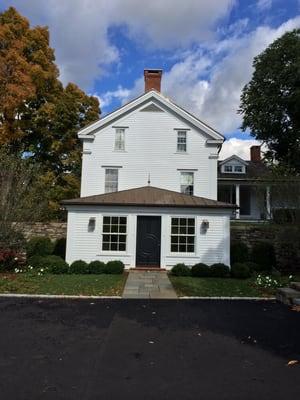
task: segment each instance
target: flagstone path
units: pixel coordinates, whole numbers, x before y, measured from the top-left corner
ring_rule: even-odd
[[[146,299],[144,298],[159,299],[176,299],[177,297],[176,293],[165,271],[153,271],[149,270],[141,271],[142,270],[135,271],[131,270],[127,279],[123,293],[123,298]]]

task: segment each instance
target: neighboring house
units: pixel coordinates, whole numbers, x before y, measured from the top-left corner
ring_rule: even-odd
[[[191,265],[200,262],[211,264],[218,262],[230,264],[230,218],[236,206],[217,201],[217,164],[218,154],[224,140],[222,135],[171,101],[160,93],[162,70],[145,70],[145,93],[139,97],[96,122],[82,129],[78,134],[83,143],[81,197],[63,202],[68,211],[68,225],[66,261],[71,262],[78,259],[89,261],[98,259],[105,262],[118,259],[123,261],[126,268],[138,266],[171,268],[174,264],[182,262]]]
[[[218,200],[235,204],[239,207],[233,217],[237,219],[258,220],[271,218],[272,205],[271,202],[271,186],[266,177],[268,170],[261,158],[261,150],[260,146],[252,146],[250,149],[250,160],[244,160],[236,155],[232,155],[224,160],[218,162]]]

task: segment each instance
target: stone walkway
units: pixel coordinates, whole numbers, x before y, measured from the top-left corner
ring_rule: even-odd
[[[175,291],[165,271],[152,271],[148,270],[142,271],[135,271],[131,270],[127,279],[122,297],[125,298],[143,299],[147,298],[156,299],[173,299],[177,298]]]

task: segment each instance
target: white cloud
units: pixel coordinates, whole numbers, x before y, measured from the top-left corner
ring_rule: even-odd
[[[185,55],[182,60],[174,64],[170,71],[163,75],[162,92],[179,104],[222,133],[229,134],[235,131],[240,127],[242,118],[237,112],[239,107],[242,88],[251,78],[253,70],[252,66],[253,58],[265,49],[268,45],[285,32],[300,26],[300,17],[296,17],[273,29],[267,26],[261,26],[250,32],[241,35],[240,29],[241,25],[237,24],[238,32],[229,37],[193,52]],[[130,97],[134,97],[143,91],[143,82],[140,77],[131,92]]]
[[[119,60],[119,50],[113,44],[109,36],[109,28],[116,26],[124,26],[129,36],[142,42],[144,46],[156,48],[165,48],[176,47],[198,41],[205,40],[213,36],[216,22],[227,14],[235,0],[192,0],[178,1],[174,7],[174,0],[153,0],[146,2],[138,0],[49,0],[45,1],[37,0],[4,0],[3,5],[8,6],[13,5],[22,13],[28,17],[33,24],[45,24],[49,26],[51,35],[51,44],[55,48],[57,59],[61,72],[61,77],[64,82],[73,81],[85,89],[91,89],[95,79],[103,76],[108,65]]]
[[[249,160],[250,158],[250,147],[254,145],[258,145],[262,144],[259,141],[251,139],[242,139],[232,138],[226,141],[225,141],[220,152],[219,156],[220,160],[226,159],[226,158],[231,156],[234,154],[242,158],[242,159]]]
[[[257,2],[257,6],[258,10],[262,11],[267,10],[269,10],[272,6],[273,0],[258,0]]]
[[[122,104],[124,100],[128,98],[130,94],[130,90],[126,89],[125,89],[121,86],[119,86],[117,90],[113,91],[108,91],[102,95],[93,94],[93,96],[97,97],[100,103],[101,107],[102,110],[106,108],[111,105],[112,101],[117,100]]]

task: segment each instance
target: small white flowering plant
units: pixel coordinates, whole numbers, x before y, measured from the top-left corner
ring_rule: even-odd
[[[256,277],[255,284],[255,285],[261,288],[268,289],[275,289],[280,287],[287,284],[286,279],[282,279],[278,277],[274,277],[270,275],[264,275],[260,274]],[[293,277],[291,274],[288,278],[288,282],[292,282]]]

